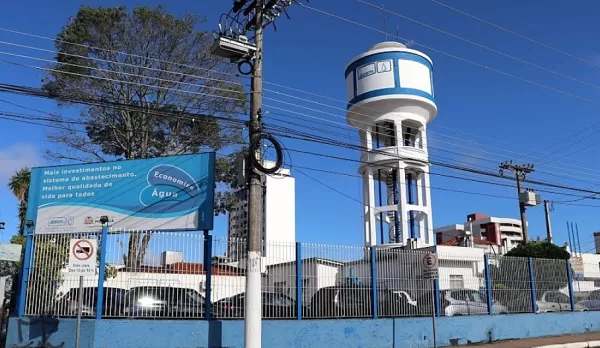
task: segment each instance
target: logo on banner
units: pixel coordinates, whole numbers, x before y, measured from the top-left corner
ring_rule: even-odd
[[[159,165],[148,171],[147,178],[148,186],[141,191],[140,196],[140,202],[147,207],[161,202],[183,202],[196,197],[200,194],[200,190],[199,186],[189,174],[180,168],[170,165]]]

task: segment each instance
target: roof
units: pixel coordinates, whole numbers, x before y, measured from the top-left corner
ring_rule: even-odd
[[[145,265],[133,268],[126,267],[118,270],[121,272],[155,273],[180,274],[194,274],[198,275],[203,274],[207,274],[202,263],[192,263],[178,262],[165,266],[147,266]],[[227,276],[237,276],[245,274],[245,270],[234,267],[226,266],[214,265],[211,267],[212,275]]]
[[[460,242],[461,238],[457,236],[439,244],[437,245],[450,246],[460,246]],[[498,244],[479,238],[472,238],[474,244],[477,245],[496,245]]]
[[[310,258],[302,259],[302,263],[308,262],[310,261],[319,263],[324,264],[343,265],[344,263],[342,262],[330,259],[323,258],[317,257],[312,257]],[[294,260],[286,262],[273,264],[267,266],[267,268],[269,268],[286,265],[293,264],[297,262]]]

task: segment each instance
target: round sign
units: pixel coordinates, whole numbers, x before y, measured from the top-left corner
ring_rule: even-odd
[[[428,253],[423,256],[422,261],[423,267],[426,269],[434,269],[438,268],[438,260],[436,255],[432,253]]]
[[[72,255],[78,260],[83,261],[90,259],[93,255],[94,253],[94,249],[93,245],[87,240],[83,239],[74,243],[72,251]]]

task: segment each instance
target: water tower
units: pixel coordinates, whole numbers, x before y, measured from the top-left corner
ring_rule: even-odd
[[[412,248],[434,245],[429,174],[430,166],[428,157],[426,127],[436,116],[437,108],[434,100],[432,60],[426,55],[396,42],[384,42],[376,45],[350,62],[345,71],[348,103],[347,108],[347,122],[358,129],[363,149],[359,171],[363,178],[363,198],[365,209],[365,245],[390,244],[408,245]]]

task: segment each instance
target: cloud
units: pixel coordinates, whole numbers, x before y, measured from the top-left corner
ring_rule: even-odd
[[[18,170],[24,167],[32,167],[38,165],[41,159],[35,146],[31,144],[21,143],[17,143],[4,148],[0,148],[0,179],[3,180],[7,179],[11,176]]]

